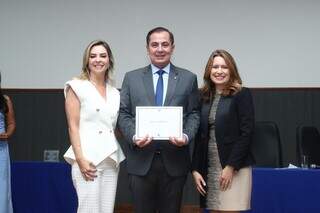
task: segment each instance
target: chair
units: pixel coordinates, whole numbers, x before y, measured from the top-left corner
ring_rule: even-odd
[[[266,121],[257,121],[255,125],[251,150],[256,162],[255,167],[266,167],[277,168],[282,166],[282,159],[281,144],[279,132],[276,122]]]
[[[313,164],[320,165],[320,134],[317,128],[313,126],[309,126],[301,125],[297,127],[296,136],[297,153],[297,157],[298,165],[301,165],[301,156],[304,155],[309,156],[309,164]]]

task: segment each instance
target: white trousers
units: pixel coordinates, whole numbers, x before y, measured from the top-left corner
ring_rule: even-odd
[[[84,179],[77,163],[73,163],[72,168],[72,180],[77,193],[78,199],[78,208],[77,213],[114,213],[114,204],[115,200],[119,167],[117,169],[115,162],[108,158],[104,160],[104,161],[97,165],[97,171],[96,173],[97,177],[92,181],[87,181]]]

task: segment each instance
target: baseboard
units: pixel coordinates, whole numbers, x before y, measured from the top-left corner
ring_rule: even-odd
[[[115,213],[133,213],[133,208],[132,204],[120,204],[115,207]],[[201,208],[200,210],[199,206],[193,205],[183,205],[181,211],[181,213],[201,213]]]

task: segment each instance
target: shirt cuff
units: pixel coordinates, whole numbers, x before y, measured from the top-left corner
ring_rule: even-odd
[[[183,134],[186,138],[186,145],[190,144],[189,143],[189,138],[187,134],[183,133]]]

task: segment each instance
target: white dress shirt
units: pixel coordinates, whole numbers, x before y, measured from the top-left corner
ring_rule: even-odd
[[[159,78],[159,74],[157,73],[159,70],[163,70],[165,72],[162,74],[163,80],[163,101],[162,105],[164,104],[167,91],[169,75],[170,71],[170,62],[167,66],[162,69],[159,68],[152,64],[151,65],[152,72],[153,76],[153,79],[154,93],[156,93],[156,89],[158,80]]]

